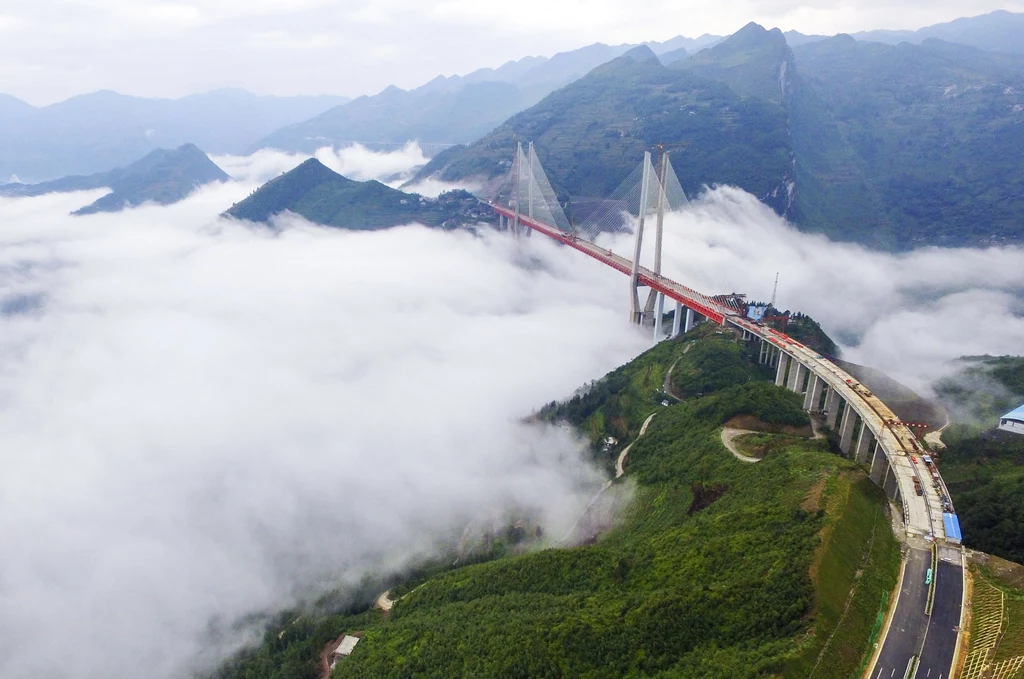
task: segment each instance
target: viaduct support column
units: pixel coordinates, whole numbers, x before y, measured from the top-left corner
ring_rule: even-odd
[[[683,308],[681,303],[676,302],[675,312],[673,318],[672,338],[678,337],[681,331]]]
[[[815,374],[812,374],[810,380],[804,403],[804,410],[811,412],[816,412],[820,410],[820,400],[822,388],[825,381]]]
[[[787,386],[789,390],[798,393],[802,393],[803,382],[809,370],[801,363],[794,358],[792,360],[792,367],[790,368]]]
[[[843,417],[840,427],[840,448],[844,455],[850,455],[851,451],[853,436],[858,415],[852,405],[848,403],[844,409]]]
[[[695,325],[695,312],[691,309],[687,307],[686,310],[686,314],[685,327],[684,332],[687,333],[691,331]]]
[[[826,399],[827,423],[830,428],[835,429],[840,407],[842,400],[838,393],[834,388],[830,387],[828,395]]]
[[[858,463],[863,464],[867,462],[868,456],[874,437],[866,422],[862,420],[856,445],[854,449],[854,458]]]
[[[887,496],[891,500],[896,501],[898,494],[898,479],[897,474],[893,472],[894,473],[887,473],[883,488]]]
[[[880,443],[876,442],[873,453],[869,472],[869,476],[876,485],[881,485],[882,480],[885,470],[888,465],[885,455]]]
[[[789,355],[783,352],[780,352],[776,377],[775,382],[776,386],[783,386],[784,384],[790,359]]]

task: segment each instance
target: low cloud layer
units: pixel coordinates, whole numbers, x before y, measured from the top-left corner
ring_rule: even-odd
[[[396,188],[434,198],[443,192],[455,189],[475,190],[477,186],[471,183],[454,183],[428,179],[409,186],[402,186],[411,178],[415,170],[427,163],[429,159],[424,154],[417,142],[413,141],[388,151],[375,151],[359,144],[337,149],[330,147],[319,148],[313,155],[286,152],[272,149],[260,150],[250,156],[212,156],[213,160],[236,181],[257,186],[290,170],[309,158],[314,157],[334,171],[356,181],[376,180]]]
[[[517,242],[505,234],[432,231],[415,225],[382,232],[348,232],[285,219],[276,230],[216,218],[221,211],[296,159],[263,152],[247,159],[217,160],[240,181],[210,186],[178,205],[72,218],[68,212],[95,199],[97,192],[0,200],[0,545],[0,677],[16,679],[74,674],[87,679],[140,675],[161,679],[184,676],[211,652],[211,630],[225,629],[247,613],[283,608],[331,584],[426,553],[473,518],[517,506],[538,511],[555,534],[569,524],[602,476],[581,460],[580,444],[562,430],[522,425],[522,416],[631,358],[650,344],[648,333],[628,326],[626,277],[540,237]],[[907,255],[880,254],[796,232],[746,193],[721,187],[667,220],[666,273],[717,292],[739,290],[766,299],[780,270],[779,305],[809,312],[848,347],[848,358],[882,368],[918,388],[959,354],[1019,352],[1024,339],[1020,302],[1024,279],[1024,253],[1017,249],[925,250]],[[395,159],[368,158],[362,177],[392,171]],[[618,238],[613,247],[631,251],[629,238]]]
[[[840,345],[847,359],[880,369],[925,394],[934,380],[953,369],[951,361],[965,354],[1024,354],[1024,250],[1017,247],[978,249],[926,248],[903,254],[885,254],[856,245],[832,242],[822,236],[800,233],[752,196],[736,188],[722,187],[702,196],[683,211],[666,218],[663,272],[708,293],[745,292],[750,300],[769,301],[776,273],[780,273],[777,307],[810,313]],[[632,258],[632,237],[620,237],[606,241],[617,251]],[[651,263],[653,235],[645,238],[644,262]]]
[[[172,207],[148,206],[114,215],[67,217],[68,211],[95,198],[92,192],[0,201],[0,439],[0,543],[0,677],[62,676],[73,643],[73,673],[86,679],[142,675],[158,678],[186,676],[210,643],[210,632],[254,611],[279,609],[336,582],[425,553],[474,518],[519,506],[539,512],[553,535],[561,534],[604,478],[581,459],[580,444],[561,429],[520,425],[522,416],[633,356],[646,342],[609,303],[619,283],[550,244],[530,243],[529,249],[499,234],[446,233],[413,226],[380,233],[353,233],[287,220],[279,231],[216,219],[220,210],[245,194],[247,186],[215,185]]]

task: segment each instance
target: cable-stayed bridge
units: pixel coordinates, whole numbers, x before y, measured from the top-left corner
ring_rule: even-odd
[[[869,677],[916,676],[950,679],[959,649],[964,576],[960,531],[946,485],[912,430],[877,396],[836,364],[783,333],[749,318],[742,294],[711,294],[673,280],[662,274],[662,249],[666,214],[685,207],[687,200],[664,150],[654,166],[650,152],[619,188],[579,225],[570,225],[530,142],[525,151],[519,143],[506,181],[489,204],[499,216],[499,227],[526,237],[536,231],[629,276],[630,322],[652,326],[655,341],[676,336],[704,320],[737,330],[740,340],[758,346],[760,362],[776,368],[776,383],[804,396],[804,409],[820,416],[838,433],[841,451],[863,465],[901,514],[905,548],[899,595],[893,599],[883,634],[869,666]],[[633,234],[633,259],[629,259],[596,242],[605,233]],[[653,263],[647,267],[640,265],[644,237],[654,224]],[[665,298],[675,304],[670,331],[663,328]],[[648,288],[647,302],[641,304],[640,288]]]

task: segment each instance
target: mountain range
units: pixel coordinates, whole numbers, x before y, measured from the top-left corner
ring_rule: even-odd
[[[727,183],[746,189],[804,229],[888,249],[905,249],[926,244],[959,245],[1020,241],[1019,215],[1024,213],[1024,198],[1016,190],[1024,144],[1024,58],[931,39],[919,45],[869,43],[841,35],[791,48],[782,32],[751,24],[729,38],[686,59],[664,63],[647,47],[635,48],[517,114],[477,141],[438,153],[414,180],[436,177],[446,181],[498,181],[506,170],[515,140],[532,140],[561,200],[607,196],[632,169],[644,151],[660,143],[676,146],[676,170],[685,190],[691,194],[710,184]]]
[[[35,107],[7,95],[0,95],[0,181],[40,182],[68,175],[87,175],[126,165],[157,148],[173,148],[191,142],[213,154],[240,154],[265,135],[285,125],[312,117],[348,99],[334,96],[298,97],[258,96],[242,90],[223,89],[176,99],[146,99],[104,91],[78,96],[49,106]]]
[[[393,144],[416,140],[430,144],[468,143],[484,135],[511,115],[534,104],[551,92],[581,77],[594,68],[623,54],[636,46],[629,44],[611,46],[598,43],[556,54],[550,58],[533,56],[509,62],[496,69],[488,68],[480,69],[463,76],[439,76],[420,87],[408,91],[392,86],[373,96],[362,96],[349,103],[337,106],[312,119],[278,130],[257,142],[251,149],[266,148],[310,152],[324,145],[343,145],[353,142]],[[668,41],[645,43],[656,53],[677,52],[698,49],[719,39],[713,36],[690,39],[679,36]]]
[[[310,152],[323,145],[343,145],[353,142],[399,144],[412,140],[435,144],[456,144],[474,141],[505,121],[510,116],[539,102],[544,96],[580,78],[594,68],[642,45],[626,44],[612,46],[598,43],[547,58],[534,56],[508,62],[497,69],[483,68],[463,76],[439,76],[418,88],[408,91],[392,86],[373,96],[364,96],[331,109],[314,118],[285,127],[261,139],[251,147]],[[853,34],[855,40],[896,44],[904,41],[917,44],[933,37],[986,50],[1020,54],[1024,49],[1017,39],[1024,27],[1024,14],[996,12],[911,31],[872,31]],[[644,42],[667,66],[685,60],[724,41],[726,37],[706,34],[694,39],[678,36],[665,42]],[[790,31],[783,35],[790,48],[824,40],[828,37]]]
[[[110,188],[111,192],[72,214],[90,214],[100,212],[115,212],[127,207],[149,202],[165,205],[180,201],[198,187],[216,181],[225,181],[230,178],[195,145],[185,144],[174,150],[156,149],[141,159],[125,167],[85,176],[72,176],[37,184],[12,184],[0,185],[0,196],[34,196],[57,192],[64,192]]]

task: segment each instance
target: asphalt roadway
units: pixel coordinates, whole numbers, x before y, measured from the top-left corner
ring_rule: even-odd
[[[960,616],[963,591],[963,575],[961,565],[940,561],[937,570],[936,590],[931,619],[920,663],[916,675],[917,679],[949,679],[951,675],[951,665],[958,638],[957,629],[960,623]]]
[[[929,588],[926,582],[927,571],[931,564],[931,550],[911,549],[909,553],[896,609],[871,679],[903,679],[912,657],[916,655],[923,645],[928,627],[928,617],[925,613]]]
[[[920,655],[921,659],[914,677],[918,679],[949,679],[953,656],[957,643],[957,628],[959,624],[962,598],[962,568],[958,565],[940,561],[936,575],[936,589],[931,618],[925,614],[929,588],[926,583],[927,571],[931,564],[931,550],[910,549],[896,609],[871,679],[903,679],[914,656]]]

